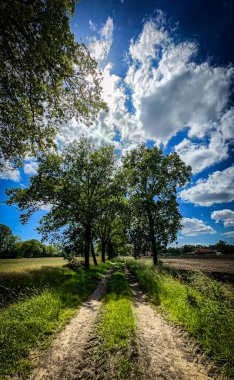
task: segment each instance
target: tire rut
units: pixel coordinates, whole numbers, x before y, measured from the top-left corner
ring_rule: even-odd
[[[32,374],[29,377],[30,380],[62,380],[85,379],[89,379],[92,374],[92,368],[84,368],[84,359],[89,357],[88,350],[87,349],[92,339],[92,334],[101,305],[101,298],[104,293],[106,284],[112,270],[110,270],[100,282],[96,289],[86,302],[83,303],[77,314],[69,323],[61,333],[54,340],[50,348],[45,351],[40,359],[39,366],[33,370]]]
[[[147,299],[141,290],[134,277],[128,273],[132,291],[134,296],[134,300],[137,329],[137,343],[139,351],[139,366],[142,372],[141,379],[146,380],[202,380],[219,379],[215,374],[216,369],[205,355],[197,355],[194,351],[194,344],[189,343],[182,335],[183,333],[163,318],[159,312],[147,302]]]

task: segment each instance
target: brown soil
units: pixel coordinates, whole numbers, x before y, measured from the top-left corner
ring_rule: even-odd
[[[31,380],[56,380],[89,379],[92,374],[92,366],[83,366],[84,360],[89,354],[89,345],[92,338],[92,332],[94,328],[99,310],[101,306],[101,298],[104,292],[106,281],[110,274],[110,271],[102,280],[95,291],[79,310],[78,314],[74,317],[62,332],[54,341],[49,349],[45,351],[43,357],[40,358],[40,362],[29,378]]]
[[[178,269],[194,271],[213,272],[227,273],[234,274],[234,258],[212,257],[195,257],[193,258],[161,258],[161,260],[164,264]]]
[[[217,379],[216,373],[216,369],[205,355],[195,351],[199,351],[194,342],[188,341],[188,338],[183,337],[184,333],[173,325],[164,319],[158,311],[147,302],[146,298],[135,282],[133,277],[130,275],[131,287],[134,295],[137,325],[137,344],[139,348],[139,366],[142,373],[141,380],[200,380]]]

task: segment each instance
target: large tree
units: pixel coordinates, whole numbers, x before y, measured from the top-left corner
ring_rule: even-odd
[[[15,255],[16,249],[16,245],[19,241],[20,240],[18,236],[13,235],[11,228],[7,226],[4,224],[0,224],[0,258],[14,257]]]
[[[102,214],[104,205],[104,200],[109,197],[110,186],[109,185],[112,180],[115,163],[115,157],[112,145],[95,150],[87,139],[81,139],[80,142],[74,142],[64,149],[62,155],[49,154],[41,157],[37,175],[31,177],[29,187],[24,189],[19,188],[6,191],[10,197],[7,204],[18,204],[20,211],[27,210],[21,217],[22,222],[27,222],[28,218],[43,205],[50,204],[51,210],[41,219],[39,231],[43,234],[46,239],[52,238],[56,239],[58,234],[63,235],[71,227],[73,232],[79,231],[81,225],[84,236],[84,246],[85,264],[88,269],[89,265],[89,259],[94,221]],[[73,243],[81,239],[77,232],[77,236],[73,235]]]
[[[91,123],[98,110],[104,106],[100,96],[100,78],[96,63],[83,43],[77,43],[70,29],[70,18],[74,15],[76,0],[1,0],[0,5],[0,58],[1,62],[0,79],[0,167],[9,162],[19,164],[26,155],[35,155],[39,152],[46,151],[54,145],[54,138],[59,125],[63,122],[74,117],[79,121],[87,124]]]
[[[169,155],[163,155],[162,150],[156,147],[152,148],[142,146],[133,150],[125,157],[123,162],[125,171],[129,186],[129,194],[133,212],[136,218],[139,216],[147,221],[145,228],[145,235],[148,236],[150,242],[154,265],[158,264],[158,252],[168,244],[176,239],[176,234],[181,225],[181,217],[176,199],[177,187],[183,186],[190,178],[191,172],[191,167],[186,165],[179,157],[176,152]],[[136,223],[137,228],[141,228],[142,223]]]

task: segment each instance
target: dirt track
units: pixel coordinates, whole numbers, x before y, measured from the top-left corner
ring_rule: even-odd
[[[140,354],[139,363],[142,373],[141,379],[148,380],[203,380],[214,379],[214,369],[205,356],[201,355],[195,354],[193,345],[188,345],[188,341],[182,337],[181,331],[177,330],[173,325],[168,323],[147,301],[145,296],[134,281],[133,277],[131,277],[131,287],[134,295],[137,325],[137,342]],[[198,362],[204,362],[200,365]],[[211,377],[208,374],[210,371]]]
[[[104,292],[105,286],[109,273],[102,280],[94,292],[79,310],[78,314],[75,316],[62,332],[54,341],[52,345],[44,354],[40,360],[40,364],[33,372],[29,378],[31,380],[56,380],[89,379],[91,375],[90,370],[83,367],[83,358],[88,355],[86,352],[91,333],[95,325],[96,320],[101,304],[101,298]]]
[[[213,369],[203,355],[195,354],[192,346],[182,337],[182,333],[169,323],[147,302],[146,298],[132,276],[128,274],[134,297],[134,306],[137,324],[137,344],[139,351],[138,363],[140,374],[138,378],[132,377],[136,380],[203,380],[216,379],[212,374]],[[64,330],[54,341],[51,347],[45,352],[38,365],[29,378],[32,380],[70,380],[74,379],[79,380],[93,380],[100,379],[98,366],[93,357],[96,347],[95,327],[97,326],[99,313],[101,309],[101,298],[104,292],[109,273],[101,282],[94,293],[83,305],[76,316],[74,317]],[[102,365],[106,366],[105,361]]]

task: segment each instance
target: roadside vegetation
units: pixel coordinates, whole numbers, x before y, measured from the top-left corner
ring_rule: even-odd
[[[222,366],[225,375],[229,378],[233,378],[234,374],[233,351],[234,353],[234,335],[233,298],[226,288],[216,281],[201,273],[185,274],[181,275],[179,271],[175,270],[166,270],[162,267],[157,268],[130,260],[127,260],[126,265],[135,276],[141,287],[155,305],[160,306],[160,309],[166,313],[170,320],[179,324],[189,332],[198,342],[202,344],[204,351],[208,354],[218,363]]]
[[[97,267],[91,266],[90,271],[86,271],[82,268],[78,268],[76,272],[66,268],[43,268],[39,270],[17,273],[10,273],[4,277],[5,283],[1,282],[1,287],[8,288],[8,295],[10,290],[14,303],[7,307],[2,307],[0,314],[0,345],[1,349],[0,364],[0,377],[17,373],[23,378],[25,378],[32,366],[29,356],[30,350],[37,348],[43,348],[47,347],[53,335],[61,329],[64,325],[75,313],[84,300],[93,292],[98,282],[109,266],[107,262],[106,264],[101,264]],[[4,306],[4,299],[2,299],[2,306]]]
[[[136,328],[132,305],[131,293],[128,280],[120,267],[118,271],[114,272],[107,285],[106,293],[103,299],[103,306],[101,320],[98,326],[97,331],[99,341],[99,345],[97,355],[97,361],[101,362],[101,358],[105,356],[105,362],[100,367],[100,379],[137,379],[138,373],[137,364],[136,364],[137,350],[135,342],[135,333]]]

